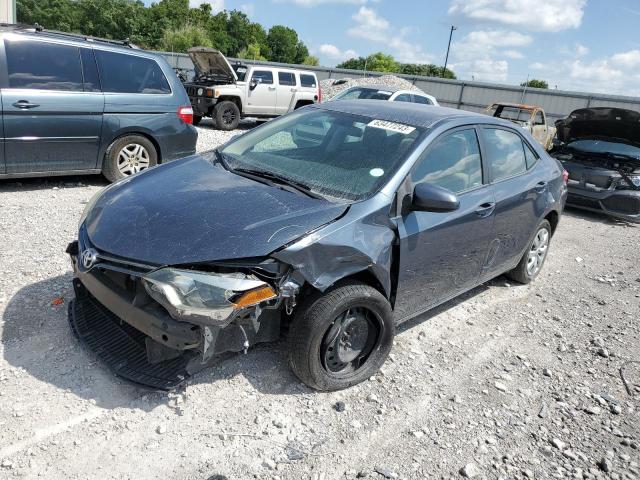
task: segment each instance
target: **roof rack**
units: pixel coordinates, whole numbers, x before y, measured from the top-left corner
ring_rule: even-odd
[[[97,42],[132,48],[138,48],[136,45],[132,44],[128,38],[122,41],[91,36],[82,34],[65,32],[54,30],[48,30],[37,23],[33,25],[0,23],[0,28],[9,28],[15,30],[31,30],[35,33],[46,35],[63,37],[82,40],[90,42]]]

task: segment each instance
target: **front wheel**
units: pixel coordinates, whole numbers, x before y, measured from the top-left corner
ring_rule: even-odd
[[[395,331],[391,306],[385,297],[375,289],[367,285],[359,283],[351,283],[338,286],[321,295],[313,296],[302,305],[291,326],[289,336],[289,362],[293,371],[299,379],[312,388],[323,391],[332,391],[347,388],[366,380],[378,371],[386,359],[391,349]]]
[[[222,101],[215,106],[213,113],[213,117],[218,128],[227,131],[237,129],[240,119],[240,110],[234,101]]]
[[[550,223],[544,219],[540,224],[532,241],[516,268],[507,273],[508,277],[522,284],[527,284],[534,280],[542,269],[548,253],[552,232]]]

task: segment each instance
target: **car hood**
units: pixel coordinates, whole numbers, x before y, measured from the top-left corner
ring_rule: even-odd
[[[201,74],[219,75],[228,77],[234,81],[237,81],[237,75],[224,55],[219,51],[215,49],[203,47],[193,47],[188,50],[188,53],[197,70]]]
[[[160,166],[121,182],[109,188],[97,199],[86,217],[85,226],[91,244],[101,251],[123,258],[156,265],[174,265],[263,256],[342,215],[349,206],[307,196],[261,183],[230,172],[212,161],[213,154],[191,157]]]
[[[623,109],[603,107],[577,109],[566,118],[556,122],[558,140],[565,144],[578,140],[595,138],[612,142],[626,143],[640,147],[640,113],[635,111]]]

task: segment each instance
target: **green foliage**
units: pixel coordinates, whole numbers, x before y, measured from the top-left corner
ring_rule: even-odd
[[[396,62],[394,58],[381,52],[364,57],[352,58],[338,65],[338,68],[397,73],[409,75],[439,77],[443,76],[443,68],[432,64],[404,64]],[[447,68],[444,73],[445,78],[455,79],[456,77],[454,72]]]
[[[304,60],[302,63],[304,65],[314,66],[318,66],[319,65],[319,61],[318,57],[310,55],[308,55]]]
[[[180,28],[164,30],[164,33],[161,44],[161,49],[165,51],[182,53],[186,53],[189,48],[196,46],[212,47],[212,43],[208,36],[206,31],[202,27],[191,25],[180,27]]]
[[[548,82],[543,80],[535,79],[531,79],[527,82],[524,82],[520,84],[520,86],[525,87],[545,89],[548,89]]]
[[[242,11],[234,10],[212,14],[211,5],[206,2],[195,8],[189,8],[189,0],[156,0],[147,7],[141,0],[17,0],[17,22],[28,24],[38,23],[47,29],[81,33],[88,35],[122,40],[127,38],[144,48],[183,52],[193,46],[209,46],[219,49],[227,56],[295,63],[318,60],[310,55],[308,49],[299,39],[296,30],[283,26],[274,26],[267,33],[261,24],[252,22]]]

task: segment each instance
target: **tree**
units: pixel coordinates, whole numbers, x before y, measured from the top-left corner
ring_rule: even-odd
[[[261,49],[260,45],[256,43],[252,43],[238,53],[237,57],[242,59],[259,60],[267,60],[264,56],[261,55]]]
[[[340,68],[358,70],[365,70],[366,58],[364,57],[357,58],[352,58],[341,63],[336,66],[336,68]]]
[[[432,64],[402,64],[400,67],[399,73],[410,75],[422,76],[437,77],[442,77],[442,67]],[[456,77],[454,72],[447,68],[444,77],[446,78],[455,79]]]
[[[161,44],[161,48],[165,51],[182,53],[186,53],[189,48],[196,46],[213,47],[206,31],[201,27],[192,25],[174,29],[167,29],[164,33]]]
[[[519,85],[523,87],[533,88],[548,89],[548,85],[547,81],[536,79],[531,79],[526,82],[523,82]]]
[[[298,42],[298,36],[295,30],[281,25],[272,26],[267,35],[268,57],[271,61],[286,63],[296,63],[297,56],[299,52]]]
[[[314,66],[318,66],[319,65],[319,61],[318,57],[310,55],[308,55],[304,60],[302,63],[304,65]]]

